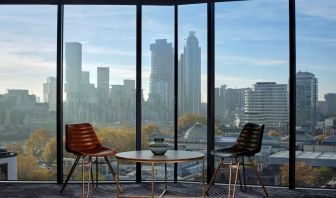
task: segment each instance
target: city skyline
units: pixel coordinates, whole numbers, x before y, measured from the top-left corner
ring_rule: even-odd
[[[271,81],[270,76],[278,83],[287,83],[288,76],[288,1],[281,0],[268,3],[260,1],[216,3],[216,85],[226,84],[230,88],[246,87],[257,81]],[[4,82],[0,85],[0,93],[6,93],[6,89],[29,89],[30,93],[42,98],[43,89],[41,85],[49,75],[56,72],[56,6],[29,6],[33,9],[26,9],[27,6],[1,6],[1,23],[3,30],[0,37],[0,45],[2,49],[0,55],[3,61],[0,67],[1,78]],[[96,70],[91,66],[109,66],[113,75],[111,84],[121,84],[123,79],[135,79],[135,6],[65,6],[65,41],[73,41],[76,36],[85,48],[83,55],[83,70],[89,71],[94,77]],[[302,3],[297,3],[297,71],[306,71],[313,72],[319,79],[319,100],[323,100],[324,94],[335,92],[329,83],[335,84],[332,74],[335,68],[331,57],[335,57],[335,48],[334,36],[335,28],[333,24],[336,18],[332,10],[333,1],[325,1],[319,9],[314,9],[315,1],[306,1]],[[143,30],[143,81],[148,82],[150,71],[150,58],[149,43],[153,42],[155,38],[166,38],[168,42],[173,42],[173,7],[143,6],[143,26],[148,28]],[[198,33],[201,48],[206,50],[206,4],[180,6],[179,23],[189,23],[186,27],[180,25],[179,38],[179,53],[183,48],[183,39],[187,38],[188,31],[193,30]],[[255,74],[247,79],[243,68],[271,68],[264,72],[271,75],[256,76]],[[206,53],[202,53],[202,101],[206,101],[206,74],[204,70],[206,66]],[[257,16],[249,10],[262,9],[267,18]],[[149,89],[149,83],[143,83],[145,96]],[[305,22],[309,20],[318,21],[317,25],[313,26]],[[255,48],[242,48],[241,43],[250,44]],[[23,67],[30,68],[29,74],[19,68]],[[38,20],[42,14],[47,22]],[[22,30],[26,26],[25,31],[28,37],[21,34]],[[267,43],[266,50],[258,44]],[[114,36],[108,39],[106,35],[112,32]],[[268,70],[280,71],[276,75]],[[11,13],[19,13],[14,17],[10,17]],[[315,53],[315,51],[325,51],[329,53]],[[233,11],[239,8],[242,12],[237,13]],[[230,31],[222,27],[232,27]],[[329,27],[327,32],[322,27]],[[280,51],[281,56],[274,55]],[[25,83],[18,79],[26,79]],[[200,15],[193,15],[194,11]],[[275,24],[268,24],[269,20]],[[93,78],[91,83],[97,81]],[[256,33],[256,29],[262,30]]]

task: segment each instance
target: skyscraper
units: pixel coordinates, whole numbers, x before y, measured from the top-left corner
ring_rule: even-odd
[[[318,82],[316,77],[315,79],[315,75],[309,72],[303,72],[299,71],[296,75],[296,121],[297,127],[301,127],[302,129],[312,131],[315,129],[316,121],[317,108]]]
[[[184,109],[183,113],[187,112],[191,112],[200,113],[201,107],[201,47],[199,46],[199,42],[196,36],[195,37],[195,32],[191,31],[186,41],[186,46],[185,44],[183,55],[181,55],[180,66],[180,70],[183,70],[182,75],[180,80],[182,85],[181,89],[185,91],[185,93],[181,93],[182,96],[185,96],[184,100],[181,101]]]
[[[66,95],[65,112],[65,121],[79,121],[82,114],[79,110],[81,105],[80,87],[82,74],[82,45],[77,42],[66,42],[65,45],[65,52],[66,72],[65,74],[66,78],[65,91]]]
[[[252,89],[247,89],[245,92],[245,115],[243,120],[246,124],[246,122],[250,122],[263,123],[268,128],[285,128],[287,127],[289,111],[288,106],[288,91],[287,84],[277,84],[274,82],[258,82],[254,84]]]
[[[104,104],[108,101],[109,95],[109,67],[97,67],[97,82],[98,98],[98,102],[100,103],[104,103]]]
[[[108,115],[108,104],[110,92],[109,83],[109,67],[97,67],[97,108],[99,109],[98,118],[101,121],[107,121]]]
[[[149,103],[156,109],[150,114],[154,115],[152,119],[159,120],[167,120],[172,119],[173,111],[174,94],[173,83],[173,75],[174,71],[173,58],[173,50],[172,43],[167,43],[167,39],[157,39],[154,44],[150,44],[151,56],[151,69],[150,82]]]
[[[186,95],[185,76],[185,65],[184,54],[182,53],[180,57],[180,59],[178,63],[178,116],[182,116],[186,111],[185,106]]]
[[[48,78],[47,76],[47,82],[45,83],[43,83],[43,102],[48,103],[49,107],[49,111],[56,111],[56,78],[54,77],[49,76]]]
[[[66,79],[66,90],[67,94],[71,94],[79,90],[78,89],[79,85],[81,81],[82,71],[82,46],[80,43],[76,42],[69,42],[65,43],[65,53],[66,71],[66,75],[65,73]]]

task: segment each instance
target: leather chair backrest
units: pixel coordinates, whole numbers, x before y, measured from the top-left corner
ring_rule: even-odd
[[[247,123],[243,128],[239,136],[234,145],[235,149],[239,150],[243,152],[249,152],[250,155],[254,155],[256,153],[260,152],[261,148],[263,135],[264,129],[264,125],[257,124],[253,123]]]
[[[86,151],[93,150],[100,146],[100,143],[91,124],[87,123],[79,123],[77,124],[66,124],[66,149],[68,152],[75,153],[80,153],[80,151]]]

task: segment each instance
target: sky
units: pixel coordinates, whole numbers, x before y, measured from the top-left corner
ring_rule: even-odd
[[[216,3],[215,12],[215,85],[218,87],[225,84],[230,88],[242,88],[251,87],[253,83],[263,81],[287,84],[289,75],[288,6],[288,0],[251,0],[249,1]],[[31,94],[35,94],[42,99],[43,85],[48,76],[56,76],[56,25],[57,7],[52,5],[35,6],[0,5],[0,94],[5,94],[7,89],[28,89]],[[135,6],[88,6],[66,5],[64,20],[64,42],[80,42],[83,46],[82,71],[90,71],[90,82],[96,84],[96,67],[110,67],[110,85],[123,84],[124,79],[135,79],[136,47]],[[336,75],[336,0],[303,0],[296,1],[297,65],[297,71],[307,71],[315,74],[318,79],[319,100],[323,100],[325,93],[336,93]],[[170,6],[143,6],[142,55],[142,81],[145,97],[148,93],[151,60],[149,46],[156,39],[166,39],[173,44],[174,28],[174,8]],[[207,60],[207,23],[206,4],[197,4],[179,6],[179,35],[178,46],[179,55],[183,50],[189,31],[195,31],[201,47],[202,95],[202,101],[206,102]]]

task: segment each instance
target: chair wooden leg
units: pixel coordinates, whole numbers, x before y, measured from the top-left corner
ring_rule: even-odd
[[[215,170],[213,175],[209,183],[206,192],[205,190],[205,194],[209,194],[208,193],[210,189],[210,188],[214,182],[214,180],[217,174],[219,169],[223,166],[223,158],[222,158],[219,163],[216,169]]]
[[[70,171],[64,183],[63,184],[63,185],[60,191],[62,193],[68,183],[68,182],[72,175],[77,165],[79,160],[79,159],[82,157],[78,155],[71,169],[70,170]]]
[[[248,157],[252,167],[254,170],[256,174],[257,178],[263,189],[266,195],[267,198],[269,195],[263,183],[259,173],[254,163],[252,162],[251,157]]]
[[[244,191],[247,191],[247,188],[246,183],[247,185],[246,179],[245,164],[244,156],[242,156],[242,162],[243,168],[243,172],[244,186]]]
[[[84,157],[83,155],[82,164],[82,197],[85,197],[85,193],[84,189],[85,187],[84,183],[85,171],[85,162]]]
[[[239,180],[240,186],[241,191],[243,191],[242,182],[240,171],[240,169],[237,169],[238,172],[237,172]],[[235,161],[237,165],[239,163],[238,158],[235,158]]]
[[[111,164],[110,163],[110,162],[107,157],[104,157],[105,160],[114,179],[116,182],[116,184],[118,192],[121,192],[122,194],[122,190],[121,190],[118,178],[116,176],[115,172],[114,172]]]
[[[236,187],[237,179],[239,172],[240,164],[237,160],[236,165],[236,171],[235,178],[234,182],[233,193],[232,197],[234,198]]]
[[[96,157],[96,188],[98,188],[98,166],[99,162],[98,164],[99,160],[98,162],[98,157]]]
[[[91,182],[92,188],[94,188],[93,175],[92,165],[90,169],[91,175]]]
[[[87,197],[88,197],[90,190],[90,186],[91,174],[92,176],[91,171],[88,171],[88,177],[87,192]],[[92,170],[92,161],[91,163],[92,157],[89,157],[88,160],[89,170]]]
[[[232,161],[230,161],[229,166],[229,178],[228,193],[228,198],[232,197],[231,196],[231,183],[232,169]]]

